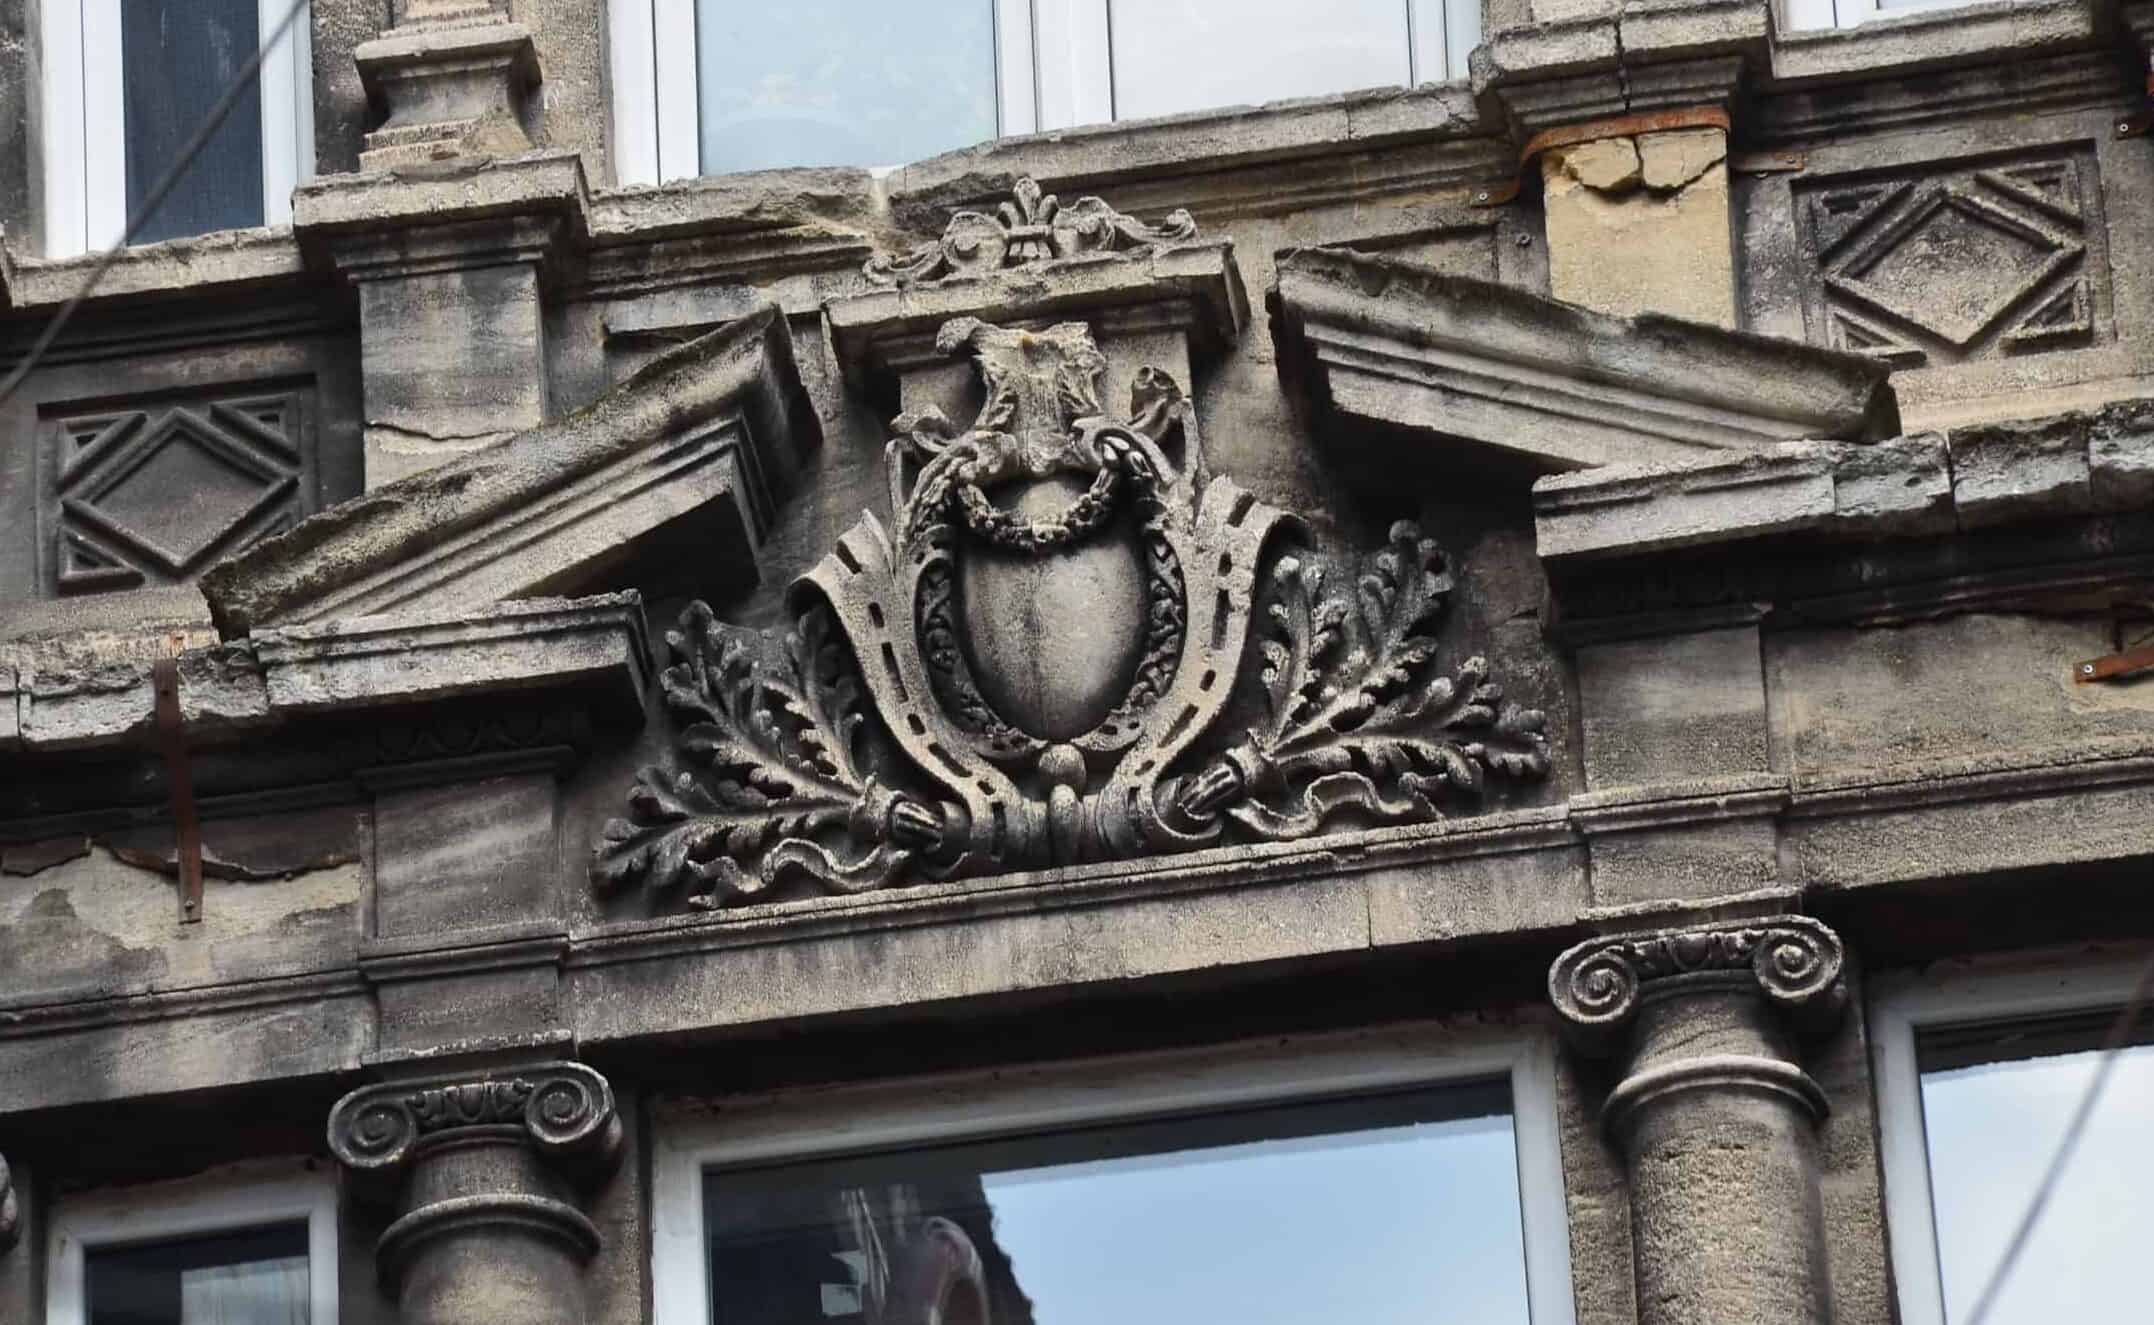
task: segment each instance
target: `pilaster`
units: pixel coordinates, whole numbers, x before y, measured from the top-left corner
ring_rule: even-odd
[[[609,1083],[599,1073],[578,1063],[550,1062],[365,1086],[340,1099],[328,1119],[329,1145],[358,1185],[378,1196],[393,1192],[396,1215],[376,1245],[376,1266],[385,1287],[398,1301],[402,1325],[449,1325],[480,1320],[518,1321],[524,1325],[579,1325],[589,1319],[581,1268],[600,1250],[600,1230],[583,1208],[586,1192],[609,1175],[620,1150],[621,1125]]]
[[[1603,1105],[1602,1123],[1628,1168],[1640,1325],[1712,1325],[1741,1319],[1825,1325],[1832,1317],[1815,1132],[1829,1107],[1823,1091],[1802,1065],[1797,1035],[1831,1027],[1844,1008],[1843,949],[1837,934],[1811,919],[1786,916],[1593,940],[1567,950],[1550,969],[1550,996],[1583,1052],[1614,1057],[1623,1073]]]
[[[1731,112],[1747,67],[1764,62],[1768,27],[1764,3],[1681,0],[1677,3],[1578,15],[1574,6],[1534,5],[1530,21],[1493,30],[1474,58],[1475,85],[1501,107],[1520,146],[1521,171],[1540,178],[1549,257],[1550,293],[1559,299],[1615,314],[1662,312],[1730,328],[1738,323],[1727,155]]]

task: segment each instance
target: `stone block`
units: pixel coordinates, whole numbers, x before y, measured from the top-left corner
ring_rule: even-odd
[[[20,710],[20,734],[23,744],[34,750],[65,750],[113,742],[149,730],[156,703],[147,662],[111,661],[86,664],[69,670],[38,670],[29,675]]]
[[[1657,312],[1730,328],[1736,323],[1734,267],[1724,149],[1678,185],[1642,188],[1639,173],[1609,173],[1601,161],[1617,138],[1542,155],[1544,225],[1549,246],[1550,292],[1557,298],[1616,315]],[[1675,179],[1687,156],[1697,156],[1695,133],[1684,131],[1678,144],[1651,150],[1659,179]]]
[[[378,1016],[377,1053],[395,1055],[445,1051],[491,1042],[540,1037],[561,1024],[558,971],[552,964],[537,966],[465,972],[440,971],[415,980],[382,982],[375,987]]]
[[[2017,521],[2077,514],[2091,508],[2087,418],[2081,414],[2066,414],[2042,419],[1958,428],[1948,434],[1955,502],[1961,527],[1969,529]]]
[[[1950,532],[1956,527],[1949,451],[1943,434],[1921,432],[1866,446],[1840,446],[1833,468],[1834,530],[1855,536],[1880,535],[1921,535]]]
[[[360,292],[365,388],[366,487],[374,489],[541,425],[546,414],[541,312],[535,264],[517,263],[362,281]]]
[[[1759,631],[1753,625],[1684,635],[1595,645],[1577,651],[1587,785],[1592,790],[1764,770],[1768,762],[1768,726]]]
[[[574,600],[533,599],[503,603],[486,612],[437,618],[414,613],[341,619],[323,624],[266,630],[255,636],[255,650],[265,673],[269,706],[280,716],[368,707],[442,701],[515,691],[574,691],[588,695],[618,721],[640,721],[650,660],[641,603],[633,594]]]
[[[1543,560],[1650,552],[1811,529],[1831,518],[1836,507],[1832,469],[1834,447],[1815,443],[1784,443],[1757,450],[1721,453],[1724,458],[1693,459],[1656,469],[1622,465],[1541,479],[1534,488],[1537,548]]]
[[[547,774],[525,774],[472,783],[384,792],[377,798],[375,816],[373,933],[383,938],[435,935],[540,919],[557,913],[554,779]]]
[[[1771,819],[1761,818],[1594,835],[1590,839],[1593,902],[1600,907],[1626,906],[1658,901],[1695,901],[1739,895],[1771,886],[1778,877],[1776,833]]]
[[[21,747],[21,707],[26,697],[20,688],[17,669],[12,664],[0,663],[0,751],[11,751]]]
[[[2088,456],[2091,499],[2098,510],[2136,510],[2154,506],[2154,401],[2133,400],[2106,407],[2093,413],[2088,433]]]

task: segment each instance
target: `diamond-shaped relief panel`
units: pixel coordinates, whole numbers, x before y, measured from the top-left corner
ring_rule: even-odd
[[[1895,174],[1820,179],[1798,183],[1798,210],[1813,265],[1809,318],[1813,338],[1911,367],[2083,346],[2108,337],[2109,274],[2100,221],[2095,158],[2089,149],[2068,146],[1964,165],[1927,165]]]
[[[70,415],[49,419],[44,431],[49,477],[40,517],[49,554],[49,583],[58,592],[75,593],[188,581],[218,559],[296,521],[311,511],[314,491],[310,423],[311,391],[285,391],[111,413]]]

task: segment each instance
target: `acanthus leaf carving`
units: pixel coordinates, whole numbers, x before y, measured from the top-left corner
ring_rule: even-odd
[[[1454,585],[1443,551],[1409,522],[1357,565],[1337,565],[1299,545],[1299,522],[1209,470],[1192,406],[1168,373],[1139,370],[1127,415],[1109,414],[1097,388],[1107,363],[1081,323],[1018,331],[960,317],[941,328],[938,348],[974,358],[987,390],[979,415],[962,432],[933,410],[899,416],[886,451],[892,522],[865,515],[795,587],[794,625],[774,632],[728,625],[699,602],[683,613],[660,684],[678,723],[673,761],[643,768],[628,798],[628,815],[603,827],[592,865],[599,885],[688,891],[691,905],[722,908],[800,881],[829,892],[1190,849],[1227,841],[1292,840],[1340,826],[1422,822],[1483,797],[1492,782],[1544,779],[1551,761],[1541,713],[1506,701],[1484,658],[1446,663],[1440,631]]]
[[[1096,196],[1085,196],[1065,205],[1027,176],[1016,181],[1011,199],[999,203],[992,214],[968,210],[955,213],[940,238],[899,255],[878,255],[864,264],[864,275],[874,284],[900,287],[1090,255],[1151,252],[1195,238],[1197,227],[1189,212],[1180,209],[1153,225],[1120,212]]]

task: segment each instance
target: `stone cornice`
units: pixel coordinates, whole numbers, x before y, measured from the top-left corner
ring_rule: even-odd
[[[228,637],[271,624],[377,611],[421,601],[434,610],[470,608],[522,594],[573,590],[633,541],[684,518],[700,519],[713,543],[712,565],[730,568],[732,583],[709,589],[743,590],[754,582],[754,552],[776,494],[784,490],[802,455],[820,445],[820,424],[798,378],[783,317],[768,306],[667,353],[581,411],[338,505],[215,566],[201,581],[213,614]]]
[[[1323,407],[1339,415],[1523,454],[1546,466],[1567,469],[1623,463],[1666,466],[1713,462],[1725,450],[1811,436],[1878,437],[1898,426],[1885,366],[1854,356],[1656,315],[1616,318],[1497,283],[1447,276],[1410,264],[1336,250],[1296,250],[1279,262],[1277,336],[1284,357],[1308,376]]]
[[[1647,557],[1708,544],[1725,544],[1794,533],[1848,540],[1972,531],[2001,525],[2154,507],[2154,402],[2131,399],[2084,412],[1909,435],[1871,446],[1796,441],[1750,452],[1618,465],[1546,478],[1535,484],[1536,535],[1541,558]]]
[[[574,693],[619,722],[639,722],[652,659],[640,602],[633,594],[575,600],[533,599],[502,604],[479,612],[350,617],[323,624],[261,630],[250,640],[184,650],[177,659],[180,711],[190,740],[219,741],[300,718],[353,710],[510,696],[532,701]],[[132,653],[101,662],[89,657],[70,667],[0,664],[0,750],[65,751],[128,744],[148,733],[154,708],[150,659]]]
[[[589,917],[571,925],[565,951],[547,933],[486,931],[469,955],[479,961],[560,963],[575,1008],[568,1031],[586,1048],[699,1030],[710,1034],[879,1008],[900,983],[909,999],[981,997],[1306,957],[1440,950],[1460,953],[1599,926],[1670,923],[1593,906],[1584,873],[1587,827],[1567,804],[1404,828],[879,892],[626,922]],[[1778,821],[1791,864],[1773,910],[1828,892],[1845,908],[1872,898],[1931,898],[1940,880],[2148,856],[2144,825],[2154,803],[2154,744],[2121,738],[2079,747],[2011,753],[1940,767],[1909,766],[1802,777]],[[123,1057],[152,1065],[184,1043],[165,1022],[196,1021],[205,1037],[250,1033],[283,1015],[326,1005],[362,1007],[370,985],[356,966],[230,985],[138,990],[96,999],[75,991],[27,991],[0,1013],[0,1114],[58,1102],[35,1066],[57,1052]],[[249,1078],[324,1076],[356,1069],[368,1046],[305,1042],[269,1067],[246,1060]],[[457,969],[461,947],[448,941],[382,946],[372,963],[377,978],[438,978]],[[963,932],[1026,956],[1013,970],[995,974],[931,961]],[[1711,803],[1671,787],[1645,831],[1694,821]],[[199,1059],[186,1079],[214,1085],[216,1064]],[[801,981],[802,963],[853,977]],[[1937,842],[1955,845],[1940,875]],[[2076,826],[2068,835],[2038,828],[2063,820]],[[141,1068],[129,1080],[164,1080]],[[1642,814],[1648,795],[1629,792]]]

